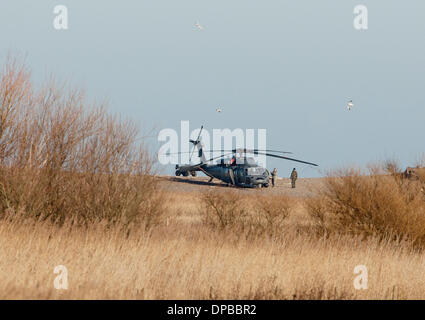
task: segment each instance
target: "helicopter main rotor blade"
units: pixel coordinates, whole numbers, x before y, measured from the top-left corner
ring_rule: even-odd
[[[223,157],[231,155],[233,153],[229,153],[227,154],[223,154],[219,156],[215,157],[212,158],[207,160],[206,162],[197,164],[195,165],[193,165],[193,167],[197,167],[209,162]]]
[[[205,152],[231,152],[232,154],[235,153],[251,153],[253,154],[257,152],[269,152],[285,154],[293,154],[292,152],[282,151],[266,149],[244,149],[240,148],[242,149],[226,149],[216,150],[218,149],[202,150]],[[177,154],[193,153],[191,152],[193,151],[186,151],[184,152],[175,152],[173,153],[167,152],[166,155]]]
[[[305,161],[292,158],[276,155],[268,153],[263,153],[257,152],[256,154],[269,156],[272,157],[288,160],[293,161],[310,165],[317,166],[318,166],[317,164]]]
[[[206,161],[207,162],[209,162],[217,159],[231,155],[233,153],[226,153],[228,154],[223,154],[219,156],[215,157],[212,158]]]
[[[242,148],[239,148],[235,149],[230,150],[235,153],[247,153],[264,152],[270,152],[286,154],[292,154],[292,152],[283,151],[266,149],[252,149]]]
[[[246,153],[265,152],[271,152],[285,154],[294,154],[291,152],[284,151],[265,149],[244,149],[240,148],[238,149],[224,149],[216,150],[218,149],[202,150],[205,152],[218,152],[222,151],[223,152],[242,153]],[[178,154],[191,153],[191,151],[188,151],[184,152],[179,152],[171,153],[167,152],[166,154],[168,155],[173,154]]]
[[[203,129],[203,126],[201,126],[198,136],[196,140],[196,145],[195,142],[192,150],[192,154],[191,152],[189,159],[189,164],[191,160],[191,158],[193,155],[193,153],[197,144],[199,143],[199,139]]]

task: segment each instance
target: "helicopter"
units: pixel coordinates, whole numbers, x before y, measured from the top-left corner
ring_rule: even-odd
[[[258,165],[255,161],[253,157],[248,157],[247,154],[262,155],[301,163],[314,166],[318,166],[317,164],[288,157],[276,154],[276,153],[285,154],[291,154],[291,152],[263,149],[265,150],[240,148],[229,150],[208,150],[208,152],[221,151],[221,155],[210,159],[206,159],[200,138],[203,127],[203,125],[196,140],[188,140],[194,145],[190,158],[190,160],[196,147],[198,151],[198,156],[200,159],[200,163],[193,165],[175,165],[175,176],[181,175],[186,177],[190,175],[195,177],[199,171],[210,177],[209,183],[215,178],[229,185],[237,187],[260,188],[269,186],[269,173],[267,169]],[[224,159],[231,155],[230,162]],[[215,160],[219,160],[219,163],[210,163]],[[235,156],[239,153],[239,157]]]

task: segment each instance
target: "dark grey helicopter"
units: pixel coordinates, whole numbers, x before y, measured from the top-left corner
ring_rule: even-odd
[[[214,151],[227,152],[224,154],[207,160],[203,151],[203,146],[200,140],[200,136],[203,128],[202,126],[197,140],[189,140],[198,150],[198,156],[202,162],[194,165],[176,165],[175,176],[189,176],[189,174],[196,177],[197,171],[199,171],[210,177],[210,181],[215,178],[233,186],[242,187],[269,187],[269,174],[268,170],[258,165],[255,161],[253,157],[246,157],[247,154],[263,155],[302,163],[314,166],[319,166],[316,164],[275,154],[274,153],[286,154],[291,152],[287,152],[272,150],[248,149],[216,150],[208,150],[209,152]],[[219,163],[214,164],[210,161],[220,159]],[[232,155],[231,159],[227,162],[224,158]],[[241,156],[236,157],[237,153]],[[192,157],[193,151],[190,157]]]

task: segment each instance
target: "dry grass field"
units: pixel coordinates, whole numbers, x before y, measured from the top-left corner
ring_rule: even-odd
[[[406,179],[394,163],[388,162],[367,171],[348,169],[336,171],[321,179],[300,179],[295,190],[290,188],[288,179],[279,179],[277,187],[259,190],[230,188],[218,183],[209,184],[205,178],[178,178],[157,176],[152,155],[139,139],[139,132],[134,123],[108,113],[104,104],[87,102],[83,92],[53,81],[37,86],[32,83],[29,70],[19,61],[11,59],[3,64],[0,73],[0,299],[425,299],[425,176],[419,176],[414,180]],[[368,273],[367,289],[357,290],[354,285],[355,266],[366,266]],[[54,271],[58,265],[66,266],[68,289],[57,289],[55,285],[58,275]]]
[[[301,199],[291,197],[285,181],[281,180],[275,190],[237,190],[236,195],[254,207],[258,197],[271,197],[280,191],[293,208],[276,233],[251,233],[237,225],[220,228],[206,224],[202,202],[205,196],[203,189],[211,189],[213,194],[228,194],[230,188],[222,187],[195,186],[182,182],[162,181],[166,206],[161,223],[150,230],[134,227],[130,233],[122,231],[118,226],[108,227],[106,223],[98,223],[85,227],[66,225],[59,227],[49,222],[2,221],[0,225],[0,297],[4,299],[253,299],[425,299],[425,254],[407,242],[397,242],[344,234],[318,235]],[[352,284],[356,275],[353,271],[356,265],[365,265],[368,269],[368,290],[356,290]],[[56,275],[53,271],[56,265],[64,265],[68,270],[68,290],[56,290],[52,284]],[[300,186],[307,183],[301,180]]]

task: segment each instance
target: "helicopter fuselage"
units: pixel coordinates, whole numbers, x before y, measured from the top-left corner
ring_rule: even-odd
[[[203,164],[194,170],[202,172],[208,176],[222,181],[228,184],[240,187],[269,187],[269,174],[267,170],[261,166],[250,164]],[[184,171],[185,167],[178,167],[176,171],[176,175],[181,175],[188,176],[189,174],[196,175],[191,171]]]
[[[234,165],[222,164],[217,165],[206,165],[200,169],[208,175],[215,178],[227,183],[241,187],[256,187],[261,186],[268,187],[269,181],[269,176],[267,170],[257,165],[238,164]]]
[[[198,156],[201,161],[199,164],[191,165],[176,165],[175,176],[189,176],[189,174],[196,176],[197,171],[201,171],[212,179],[215,178],[224,182],[230,185],[241,187],[269,187],[269,172],[265,168],[258,165],[253,157],[248,157],[247,154],[261,155],[288,160],[315,166],[317,166],[317,164],[276,154],[276,153],[285,154],[290,152],[266,149],[253,149],[241,148],[229,150],[209,150],[209,152],[221,152],[221,155],[208,159],[205,156],[200,138],[203,127],[202,125],[197,140],[189,140],[198,150]],[[233,155],[230,161],[227,162],[223,157]],[[210,162],[217,159],[221,159],[217,164],[211,164]],[[191,157],[188,158],[190,163]],[[231,152],[226,154],[226,152]]]

